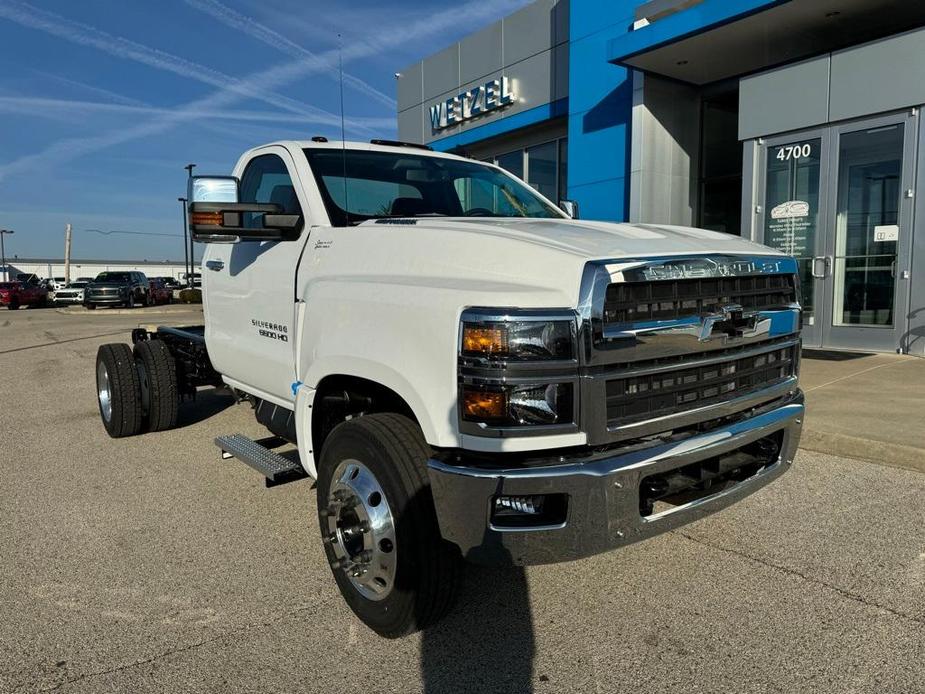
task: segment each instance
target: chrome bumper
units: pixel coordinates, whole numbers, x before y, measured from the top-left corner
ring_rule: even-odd
[[[660,444],[640,450],[585,459],[565,464],[496,470],[452,465],[432,458],[427,462],[441,533],[445,539],[458,545],[464,557],[476,563],[545,564],[587,557],[651,537],[714,513],[753,493],[783,474],[792,464],[799,442],[804,410],[802,393],[798,392],[787,401],[747,419],[677,442]],[[667,473],[690,464],[730,453],[749,444],[778,433],[782,434],[778,459],[749,478],[719,491],[647,517],[640,514],[640,482],[650,475]],[[554,528],[496,529],[490,523],[491,503],[496,495],[518,496],[538,494],[567,494],[568,508],[565,523]]]

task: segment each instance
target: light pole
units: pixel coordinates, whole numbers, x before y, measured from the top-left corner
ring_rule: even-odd
[[[3,270],[4,276],[4,281],[8,281],[8,269],[5,256],[5,250],[3,242],[3,236],[7,234],[14,234],[14,230],[0,229],[0,259],[2,259]]]
[[[190,250],[187,239],[188,235],[187,210],[186,204],[188,199],[184,197],[178,197],[177,199],[180,203],[183,220],[184,240],[184,251],[185,265],[184,265],[187,276],[187,284],[189,285],[191,274],[189,255],[189,250]]]
[[[194,253],[193,240],[191,234],[189,234],[189,263],[190,268],[188,278],[190,288],[195,287],[194,276]],[[193,170],[197,165],[194,163],[190,163],[184,167],[188,174],[188,182],[193,176]],[[184,225],[185,233],[188,233],[188,222],[186,214],[186,208],[184,208]]]

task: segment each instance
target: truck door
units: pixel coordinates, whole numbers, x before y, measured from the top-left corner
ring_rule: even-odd
[[[245,241],[234,244],[207,244],[203,260],[203,293],[207,346],[212,363],[229,384],[278,404],[293,402],[292,384],[295,380],[295,323],[296,317],[295,280],[298,263],[309,234],[308,209],[297,168],[286,148],[274,146],[263,149],[248,161],[240,176],[240,202],[277,203],[289,214],[302,214],[307,223],[296,241]],[[244,220],[246,226],[256,220]]]

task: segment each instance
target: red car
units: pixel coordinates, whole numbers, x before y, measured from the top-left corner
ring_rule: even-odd
[[[161,279],[149,279],[149,300],[152,305],[165,304],[169,304],[172,299],[172,290],[166,286],[165,282]]]
[[[41,287],[33,284],[14,281],[10,282],[0,282],[0,305],[4,305],[11,310],[15,310],[22,306],[46,306],[48,302],[48,291]]]

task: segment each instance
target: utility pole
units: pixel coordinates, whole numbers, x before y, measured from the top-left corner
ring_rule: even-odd
[[[188,222],[187,218],[186,207],[184,207],[184,219],[185,231],[189,236],[189,260],[190,268],[188,278],[189,287],[192,288],[195,286],[194,276],[195,258],[193,242],[191,234],[188,234]],[[184,167],[188,174],[188,184],[193,175],[193,169],[196,167],[196,163],[190,163]]]
[[[184,240],[184,266],[187,277],[187,283],[189,283],[191,275],[189,253],[189,248],[187,240],[188,233],[187,214],[187,198],[183,197],[176,198],[180,203],[183,220]]]
[[[65,284],[66,286],[70,284],[70,261],[72,237],[72,225],[67,222],[65,233],[65,255],[64,259],[65,263],[64,269],[65,275]]]
[[[0,260],[2,260],[3,269],[4,277],[4,281],[9,281],[8,273],[8,269],[6,261],[4,244],[3,243],[3,239],[4,235],[9,234],[14,234],[14,230],[0,229]]]

